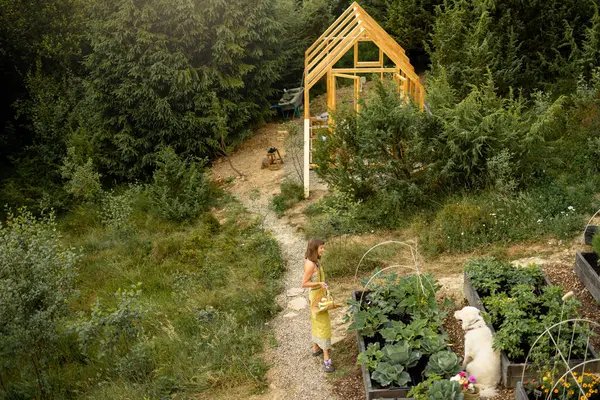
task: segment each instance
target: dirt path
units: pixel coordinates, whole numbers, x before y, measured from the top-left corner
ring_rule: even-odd
[[[246,175],[245,179],[236,178],[226,186],[227,190],[246,206],[249,211],[264,218],[264,228],[271,232],[280,245],[287,268],[283,281],[284,290],[277,300],[283,309],[270,323],[272,327],[277,345],[266,351],[267,362],[272,366],[267,375],[269,386],[268,392],[262,395],[252,397],[253,400],[303,399],[337,399],[321,368],[321,358],[315,358],[311,356],[310,323],[306,291],[300,288],[303,272],[303,263],[306,241],[285,219],[279,219],[269,208],[270,197],[279,192],[279,186],[285,178],[293,178],[294,173],[289,162],[285,163],[286,168],[274,171],[261,168],[261,163],[269,147],[278,147],[285,161],[285,152],[283,146],[284,136],[277,134],[280,125],[270,124],[261,129],[238,150],[231,158],[234,166]],[[212,171],[213,179],[226,182],[236,175],[227,162],[221,161],[214,165]],[[317,194],[325,188],[321,185],[315,185]],[[311,177],[315,183],[316,177]]]

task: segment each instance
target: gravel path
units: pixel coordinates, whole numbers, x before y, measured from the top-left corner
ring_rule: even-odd
[[[231,158],[235,166],[245,174],[244,179],[237,178],[226,187],[250,212],[263,218],[263,226],[279,243],[286,266],[286,272],[283,280],[284,290],[276,299],[282,310],[269,324],[274,334],[277,345],[266,349],[265,359],[272,366],[267,375],[269,386],[267,393],[250,397],[250,400],[302,400],[307,399],[336,400],[340,398],[333,394],[332,385],[328,382],[322,369],[322,357],[312,357],[311,326],[308,308],[308,291],[301,288],[304,257],[307,242],[288,222],[287,218],[278,219],[274,212],[269,209],[270,197],[279,192],[279,185],[286,179],[294,179],[297,175],[293,167],[293,163],[284,148],[283,137],[278,132],[281,127],[275,124],[268,124],[244,144]],[[285,161],[284,168],[274,171],[260,169],[266,150],[273,146],[279,148]],[[212,169],[212,178],[218,181],[237,176],[225,161],[215,163]],[[326,190],[326,186],[320,183],[315,173],[311,170],[311,189]],[[335,353],[333,359],[335,365]]]
[[[268,372],[269,392],[253,399],[336,399],[321,367],[321,357],[316,358],[311,355],[311,349],[310,333],[311,327],[307,299],[307,291],[300,288],[303,275],[303,263],[306,241],[296,233],[294,229],[277,218],[273,212],[268,211],[262,204],[255,202],[244,202],[249,211],[261,215],[265,215],[264,224],[265,229],[270,230],[280,245],[287,269],[284,279],[284,292],[278,297],[278,302],[283,309],[270,323],[275,335],[278,346],[274,349],[268,350],[266,355],[273,368]]]

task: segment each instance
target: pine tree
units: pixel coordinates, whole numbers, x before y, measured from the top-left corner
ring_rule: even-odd
[[[99,0],[90,5],[88,31],[92,52],[85,61],[88,75],[85,80],[86,98],[83,114],[101,165],[108,174],[128,179],[149,177],[161,149],[170,146],[178,153],[203,156],[216,155],[222,136],[238,135],[262,118],[268,110],[268,98],[283,66],[279,52],[282,26],[274,19],[276,4],[273,0],[234,1],[216,0],[191,2],[183,0],[143,0],[132,2],[112,0]]]

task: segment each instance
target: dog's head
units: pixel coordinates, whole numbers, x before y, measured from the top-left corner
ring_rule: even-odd
[[[462,329],[466,331],[469,327],[473,327],[479,320],[483,321],[480,315],[480,311],[477,307],[467,306],[459,310],[454,312],[454,316],[456,319],[462,322]]]

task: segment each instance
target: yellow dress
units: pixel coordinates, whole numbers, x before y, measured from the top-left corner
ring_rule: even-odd
[[[322,349],[331,349],[331,328],[329,312],[325,311],[319,312],[317,313],[313,311],[313,302],[319,302],[319,294],[323,294],[320,288],[310,288],[309,295],[312,329],[312,341],[318,345]],[[325,274],[323,269],[317,262],[318,271],[316,275],[317,282],[325,282]],[[312,276],[310,281],[314,281],[315,275]]]

